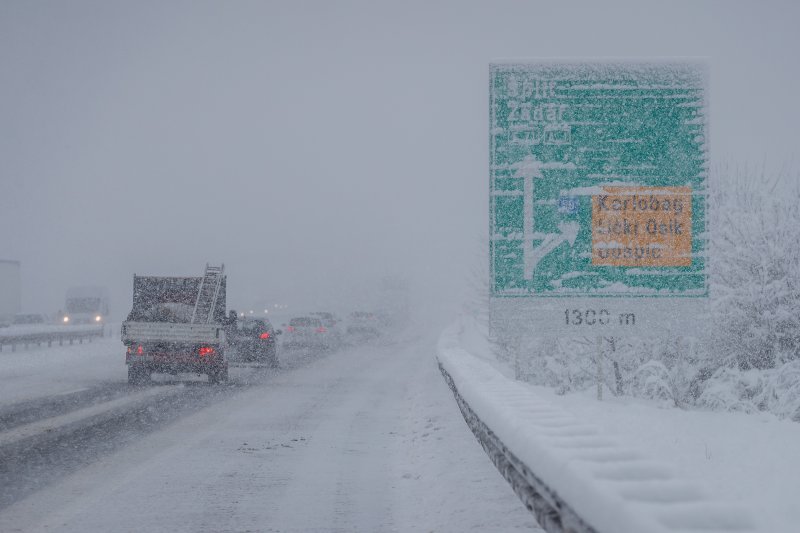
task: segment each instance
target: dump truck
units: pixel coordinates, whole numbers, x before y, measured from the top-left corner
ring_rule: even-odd
[[[135,385],[149,382],[153,373],[165,373],[175,375],[182,373],[206,374],[210,383],[217,383],[228,380],[228,362],[225,356],[225,331],[229,321],[226,315],[226,278],[223,265],[218,267],[206,265],[205,274],[199,277],[162,277],[133,275],[133,301],[132,310],[122,325],[121,338],[126,348],[126,362],[128,369],[128,382]]]

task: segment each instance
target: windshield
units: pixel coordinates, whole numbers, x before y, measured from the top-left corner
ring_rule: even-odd
[[[262,331],[268,329],[267,325],[263,321],[249,320],[241,320],[237,322],[237,329],[246,332]]]
[[[100,312],[101,308],[101,300],[98,298],[85,297],[83,298],[71,298],[66,300],[66,310],[70,313],[93,313]]]

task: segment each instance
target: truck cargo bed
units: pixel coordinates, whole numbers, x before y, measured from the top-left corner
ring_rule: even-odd
[[[148,322],[127,321],[122,323],[122,342],[153,342],[157,341],[187,343],[220,343],[224,341],[224,334],[222,326],[218,324],[188,324],[182,323]]]

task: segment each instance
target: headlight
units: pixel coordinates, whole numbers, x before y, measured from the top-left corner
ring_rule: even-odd
[[[63,318],[63,322],[66,323],[70,322],[69,321],[69,317],[68,316],[64,316]]]
[[[100,322],[102,319],[103,318],[99,315],[95,316],[95,322]]]

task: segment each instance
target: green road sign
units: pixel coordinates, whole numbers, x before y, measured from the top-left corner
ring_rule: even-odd
[[[706,70],[702,63],[545,62],[490,65],[490,230],[491,290],[493,297],[701,297],[708,296],[706,216],[707,183]]]

